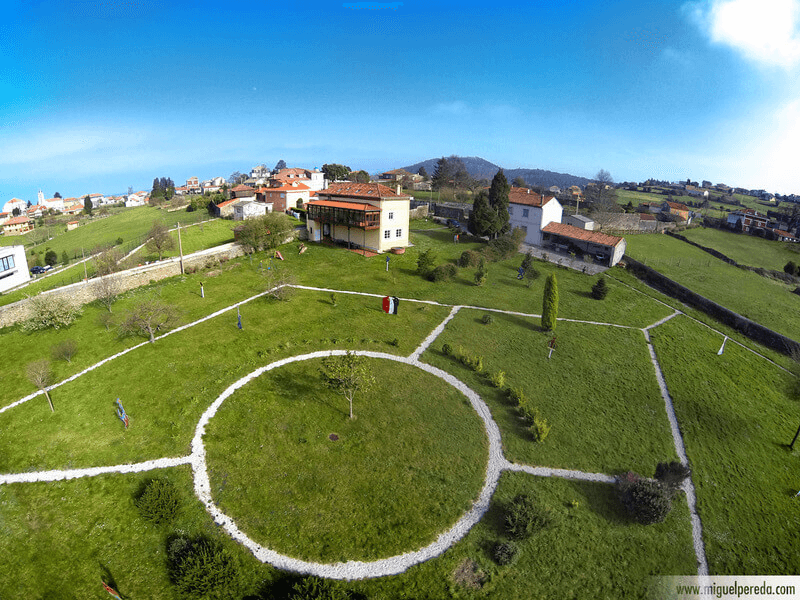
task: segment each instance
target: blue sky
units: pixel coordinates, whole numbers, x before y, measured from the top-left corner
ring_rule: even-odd
[[[507,168],[541,168],[591,177],[603,167],[617,180],[701,179],[782,193],[800,193],[797,144],[800,130],[800,0],[597,1],[455,2],[350,3],[346,2],[185,2],[173,0],[7,0],[0,34],[0,204],[14,197],[35,201],[39,188],[46,196],[124,193],[129,186],[148,190],[154,177],[168,176],[179,184],[194,175],[204,179],[284,159],[291,166],[319,167],[330,161],[375,172],[445,155],[480,156]]]

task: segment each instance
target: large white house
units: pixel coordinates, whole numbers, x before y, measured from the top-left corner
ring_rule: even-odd
[[[379,183],[332,183],[327,189],[317,193],[316,198],[307,203],[307,225],[309,240],[318,242],[328,240],[346,243],[351,247],[382,253],[397,247],[407,247],[409,243],[409,222],[410,198]]]
[[[17,198],[13,198],[4,204],[3,212],[12,213],[15,208],[19,208],[20,211],[23,212],[27,209],[27,202],[23,200]]]
[[[0,247],[0,293],[1,293],[27,282],[31,277],[28,268],[24,245],[8,246]]]
[[[527,188],[511,187],[509,194],[509,221],[512,228],[520,228],[526,232],[525,243],[532,245],[542,245],[542,229],[552,222],[561,223],[563,210],[562,206],[554,196],[540,194]]]

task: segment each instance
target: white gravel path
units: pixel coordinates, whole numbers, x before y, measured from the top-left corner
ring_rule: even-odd
[[[191,456],[186,457],[157,459],[140,463],[121,465],[62,470],[54,470],[13,474],[0,474],[0,484],[41,482],[50,481],[57,481],[88,477],[111,473],[133,473],[165,468],[191,463]]]
[[[520,472],[524,472],[536,476],[565,478],[566,479],[586,481],[609,484],[614,484],[616,481],[616,477],[600,473],[594,473],[572,470],[524,465],[506,461],[504,468],[511,471]]]
[[[667,417],[669,422],[676,451],[682,464],[688,467],[689,463],[676,415],[674,409],[671,397],[666,386],[665,380],[647,329],[644,330],[648,349],[665,406]],[[698,576],[704,576],[709,574],[702,533],[702,524],[697,509],[696,492],[690,476],[683,482],[683,488],[686,494],[687,502],[691,516],[693,543],[698,566]]]

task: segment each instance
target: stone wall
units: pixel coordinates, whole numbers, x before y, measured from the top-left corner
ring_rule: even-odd
[[[176,257],[112,274],[107,276],[117,282],[118,290],[122,292],[180,274],[180,259]],[[230,243],[184,256],[184,267],[204,268],[221,259],[225,260],[243,255],[243,249],[236,243]],[[83,305],[98,299],[93,284],[98,280],[94,279],[51,290],[42,293],[46,295],[55,294],[69,297],[73,302]],[[27,317],[27,299],[0,307],[0,328],[15,324]]]

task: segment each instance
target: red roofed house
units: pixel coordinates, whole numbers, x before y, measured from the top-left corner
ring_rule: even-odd
[[[234,213],[234,204],[240,200],[236,198],[232,198],[215,205],[214,212],[217,217],[232,217]]]
[[[574,226],[552,222],[543,228],[543,244],[576,249],[592,256],[598,261],[609,266],[614,266],[623,257],[626,247],[626,242],[624,238],[610,235],[599,232],[585,230]]]
[[[283,181],[282,185],[265,188],[260,188],[257,192],[257,201],[271,203],[276,211],[284,212],[288,209],[296,209],[299,203],[304,204],[308,202],[310,198],[310,188],[304,183],[297,181]]]
[[[661,213],[669,213],[677,216],[684,221],[689,221],[690,217],[690,208],[681,203],[666,201],[662,205]]]
[[[27,216],[18,216],[10,219],[3,224],[3,228],[4,234],[9,235],[24,234],[33,229],[33,221]]]
[[[256,190],[249,186],[242,184],[233,187],[230,191],[230,198],[233,199],[251,198],[255,198],[256,194]]]
[[[766,228],[769,221],[769,218],[753,209],[748,208],[744,210],[739,210],[729,213],[727,218],[727,222],[730,227],[735,229],[737,221],[741,221],[742,231],[748,233],[754,228]]]
[[[562,206],[554,196],[536,193],[527,188],[511,187],[509,194],[509,221],[512,228],[520,228],[526,232],[525,243],[539,246],[542,242],[542,228],[552,222],[560,223],[563,210]]]
[[[307,224],[309,240],[319,242],[325,240],[345,242],[351,247],[356,247],[380,253],[385,252],[395,247],[407,247],[409,243],[409,221],[410,197],[402,195],[381,184],[342,182],[332,184],[327,189],[317,192],[316,198],[307,203]]]
[[[295,181],[304,184],[311,190],[319,191],[325,188],[325,180],[324,173],[319,171],[299,168],[286,168],[280,170],[270,178],[270,185],[279,187],[288,182]]]

